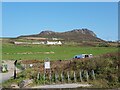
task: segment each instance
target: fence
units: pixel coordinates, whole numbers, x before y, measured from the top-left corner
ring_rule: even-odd
[[[43,62],[32,63],[32,67],[31,64],[24,64],[23,66],[25,69],[30,68],[37,68],[36,71],[34,78],[35,79],[37,83],[46,84],[61,83],[66,83],[81,82],[88,82],[90,80],[94,80],[96,79],[94,70],[87,69],[83,68],[76,68],[76,63],[75,65],[74,60],[72,61],[68,60],[70,61],[63,61],[59,60],[59,61],[50,62],[49,58],[48,60],[46,60]],[[69,68],[72,67],[74,68]]]
[[[63,83],[67,83],[82,82],[89,82],[87,81],[96,79],[95,76],[94,70],[89,71],[85,70],[81,70],[77,71],[69,71],[63,72],[65,71],[61,72],[52,72],[48,71],[44,73],[40,73],[39,71],[36,77],[37,82],[43,84],[48,84]]]

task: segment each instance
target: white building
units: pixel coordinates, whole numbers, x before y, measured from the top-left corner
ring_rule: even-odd
[[[41,44],[54,45],[62,45],[62,42],[60,41],[49,41],[45,42],[47,41],[35,42],[16,42],[15,40],[14,44],[18,45],[25,44]]]
[[[32,44],[29,42],[16,42],[16,41],[13,43],[17,45],[22,44]]]
[[[45,42],[33,42],[30,44],[45,44]]]
[[[62,42],[60,41],[47,41],[46,44],[49,45],[62,45]]]
[[[45,42],[16,42],[15,40],[14,44],[18,45],[23,44],[45,44]]]

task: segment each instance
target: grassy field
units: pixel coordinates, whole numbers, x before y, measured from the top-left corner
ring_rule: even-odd
[[[40,45],[19,45],[7,44],[3,44],[2,47],[2,59],[5,60],[31,60],[35,59],[38,60],[42,60],[46,58],[50,58],[52,60],[65,60],[70,59],[74,57],[74,55],[85,53],[92,54],[96,56],[97,55],[105,54],[106,53],[110,52],[114,52],[118,50],[116,47],[83,47],[71,45],[54,46]]]

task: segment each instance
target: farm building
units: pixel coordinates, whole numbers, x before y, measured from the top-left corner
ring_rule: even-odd
[[[46,44],[49,45],[62,45],[62,42],[60,41],[47,41]]]
[[[22,45],[27,44],[40,44],[53,45],[62,45],[62,42],[60,41],[47,41],[35,42],[18,42],[16,41],[12,43],[15,43],[13,44],[19,45],[24,44]]]
[[[33,42],[30,44],[45,44],[45,42],[43,41],[39,42]]]
[[[32,44],[29,42],[20,42],[14,41],[16,42],[12,42],[17,45],[24,44]]]
[[[15,40],[14,44],[18,45],[25,44],[44,44],[46,43],[42,41],[40,42],[16,42]]]

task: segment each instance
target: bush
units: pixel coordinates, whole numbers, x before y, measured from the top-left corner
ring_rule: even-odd
[[[100,43],[99,42],[98,47],[108,47],[111,46],[107,43]]]

